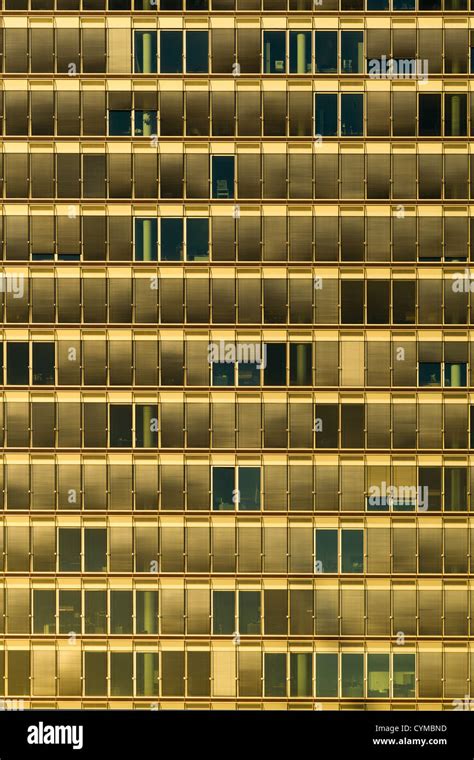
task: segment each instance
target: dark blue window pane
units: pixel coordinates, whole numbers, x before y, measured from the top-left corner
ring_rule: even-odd
[[[208,33],[204,31],[186,31],[186,69],[187,73],[206,73],[208,70]]]
[[[467,367],[465,363],[445,363],[445,386],[450,387],[465,387],[467,383]]]
[[[256,386],[260,385],[260,369],[258,368],[256,363],[252,362],[253,363],[239,363],[238,368],[238,386]]]
[[[341,97],[341,135],[346,135],[359,136],[363,134],[363,94],[343,94]]]
[[[135,111],[135,135],[149,137],[157,134],[157,115],[156,111],[151,110],[149,111]]]
[[[212,159],[212,199],[230,199],[234,197],[234,156],[214,156]]]
[[[163,218],[161,221],[161,261],[183,261],[183,219],[169,219]]]
[[[235,471],[233,467],[213,467],[213,510],[235,510],[235,504],[233,500],[234,496],[235,482]]]
[[[440,386],[441,382],[441,364],[434,362],[419,362],[419,386]]]
[[[111,110],[109,113],[109,135],[114,136],[131,136],[131,112],[126,110],[122,111],[115,111]]]
[[[337,73],[337,32],[315,32],[315,49],[316,67],[315,69],[317,73]]]
[[[182,32],[166,31],[160,32],[160,69],[161,73],[182,73],[183,67],[183,51]]]
[[[212,381],[214,386],[234,386],[234,364],[225,362],[213,362],[212,367]]]
[[[286,45],[285,32],[264,32],[264,73],[285,74]]]
[[[315,114],[316,120],[315,127],[316,133],[325,136],[333,136],[337,135],[337,94],[317,94],[315,97]]]
[[[209,258],[209,220],[206,218],[189,218],[186,220],[187,230],[187,261],[207,261]]]

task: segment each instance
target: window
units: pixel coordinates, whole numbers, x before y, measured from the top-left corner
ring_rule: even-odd
[[[106,633],[107,609],[107,594],[106,590],[98,591],[85,590],[85,633],[100,634]]]
[[[110,634],[132,634],[132,591],[124,591],[112,590],[110,593]]]
[[[315,132],[323,136],[335,136],[338,132],[337,94],[315,94]]]
[[[342,653],[341,658],[341,697],[364,697],[364,658],[363,654]]]
[[[135,404],[135,415],[136,419],[135,426],[135,446],[142,448],[157,448],[158,444],[158,409],[157,405],[147,404]]]
[[[239,623],[238,630],[241,635],[258,635],[261,631],[261,595],[259,591],[239,591]]]
[[[338,655],[330,653],[316,653],[316,697],[338,697]]]
[[[415,697],[415,654],[393,654],[393,697],[410,698]]]
[[[158,220],[153,218],[137,218],[135,221],[135,261],[157,261],[157,256],[158,235],[157,237]]]
[[[235,591],[213,591],[213,634],[225,634],[229,635],[234,633],[235,629]]]
[[[68,634],[71,632],[81,633],[81,591],[71,590],[59,590],[59,634]]]
[[[237,507],[240,511],[258,511],[261,507],[261,474],[260,467],[240,466],[236,468],[230,467],[213,467],[213,510],[225,511],[233,510]]]
[[[156,634],[158,631],[158,593],[154,591],[136,591],[136,632],[139,634]]]
[[[367,654],[368,681],[367,684],[367,697],[384,698],[389,697],[389,668],[390,654]]]
[[[264,653],[264,695],[270,697],[286,697],[286,654],[282,653]]]
[[[441,135],[441,96],[436,94],[429,94],[423,95],[419,94],[419,136],[437,136]]]
[[[134,72],[148,74],[157,72],[157,33],[152,31],[134,31]]]
[[[316,529],[315,534],[315,573],[338,573],[338,533],[337,529]],[[359,529],[341,529],[341,573],[363,573],[363,530]]]
[[[419,362],[419,386],[441,386],[441,362]]]
[[[109,110],[109,136],[131,136],[131,110]]]
[[[349,31],[341,31],[341,73],[348,74],[363,73],[363,32]]]
[[[107,565],[107,557],[106,553],[107,547],[107,529],[103,528],[87,528],[84,530],[85,550],[85,572],[105,572]]]
[[[56,605],[55,598],[55,590],[33,590],[33,633],[52,634],[56,633],[55,620],[55,609]]]
[[[263,45],[264,45],[263,58],[264,73],[279,74],[284,74],[286,69],[286,35],[284,31],[278,32],[264,32],[263,36],[264,40]]]
[[[12,385],[29,385],[29,343],[7,342],[7,384]]]
[[[208,73],[208,32],[202,31],[186,31],[186,73]]]
[[[58,534],[59,558],[59,572],[79,572],[81,569],[81,536],[80,529],[72,528],[59,528]]]
[[[33,351],[33,384],[38,385],[49,385],[54,384],[55,378],[55,370],[54,366],[55,358],[55,348],[54,343],[39,342],[41,343],[33,343],[32,349]]]
[[[186,261],[209,261],[209,220],[206,218],[186,218]]]
[[[183,256],[184,239],[183,236],[183,218],[161,218],[161,255],[160,257],[162,261],[183,261]]]
[[[363,94],[341,94],[341,136],[358,136],[363,135]]]
[[[119,404],[110,404],[110,447],[132,447],[132,405]]]
[[[338,50],[337,43],[337,32],[333,31],[315,31],[315,47],[316,73],[337,73]]]
[[[312,657],[311,653],[290,653],[290,695],[294,697],[308,697],[312,696]]]
[[[230,199],[234,198],[235,164],[235,160],[234,156],[211,156],[212,182],[212,199]]]
[[[286,385],[286,344],[282,343],[271,343],[266,345],[266,353],[267,359],[264,371],[264,382],[265,386],[281,386]]]
[[[302,74],[311,73],[311,32],[302,32],[290,32],[290,73]]]
[[[161,73],[182,73],[183,69],[183,40],[181,31],[160,31],[160,69]]]
[[[309,386],[312,384],[312,343],[291,343],[290,345],[290,385]]]

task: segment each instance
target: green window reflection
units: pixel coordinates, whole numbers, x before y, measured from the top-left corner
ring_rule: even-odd
[[[282,653],[264,653],[264,674],[265,696],[272,697],[286,697],[286,654]]]
[[[293,697],[308,697],[312,695],[312,653],[290,653],[290,695]]]
[[[213,634],[232,634],[235,630],[235,591],[213,591]]]
[[[338,569],[338,541],[337,530],[328,530],[316,529],[315,533],[316,557],[316,571],[324,573],[337,573]]]
[[[238,486],[239,494],[238,509],[242,511],[255,511],[260,509],[260,500],[261,474],[260,467],[246,467],[240,466],[238,470]]]
[[[132,591],[110,591],[110,632],[113,634],[128,634],[132,633]]]
[[[345,529],[341,531],[341,545],[342,565],[341,569],[343,573],[363,573],[363,530]]]
[[[33,633],[50,634],[55,634],[55,612],[56,606],[54,590],[33,590]]]
[[[415,697],[415,654],[393,654],[393,697]]]
[[[364,654],[346,653],[341,654],[341,697],[360,697],[364,696]]]
[[[373,697],[383,698],[389,696],[389,654],[368,654],[368,658],[367,662],[368,668],[368,688],[367,697]]]
[[[235,509],[234,495],[235,483],[235,471],[233,467],[213,467],[213,510],[226,511]]]
[[[85,572],[105,572],[107,567],[107,529],[103,528],[87,528],[84,530],[85,552]]]
[[[331,653],[316,653],[316,697],[338,697],[338,655]]]
[[[281,74],[285,73],[286,49],[286,33],[282,31],[264,32],[264,73]]]
[[[81,533],[79,528],[60,528],[58,537],[59,541],[59,568],[60,572],[79,572],[81,569],[81,558],[80,554],[81,546]]]
[[[261,595],[259,591],[239,591],[239,633],[243,635],[253,635],[260,634],[261,630]]]
[[[136,691],[138,696],[158,696],[159,692],[159,666],[158,653],[150,652],[137,652],[136,657]]]
[[[85,591],[85,633],[96,634],[102,634],[106,633],[106,627],[107,615],[106,604],[107,600],[106,595],[106,591],[96,591]]]
[[[68,634],[72,631],[77,633],[81,633],[81,592],[74,590],[61,590],[59,593],[59,634]]]
[[[110,669],[111,691],[111,696],[131,696],[133,685],[132,676],[132,653],[124,652],[111,652],[110,657]]]
[[[136,631],[140,634],[154,634],[158,632],[158,594],[154,591],[136,591]]]

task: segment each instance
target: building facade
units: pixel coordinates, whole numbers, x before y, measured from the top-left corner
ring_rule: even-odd
[[[470,452],[474,431],[470,389],[474,378],[470,261],[474,254],[474,164],[471,137],[474,132],[474,21],[464,0],[183,0],[71,0],[4,0],[1,22],[2,118],[1,306],[2,310],[2,538],[0,690],[7,708],[161,709],[450,710],[474,698],[474,658],[471,652],[474,473]]]

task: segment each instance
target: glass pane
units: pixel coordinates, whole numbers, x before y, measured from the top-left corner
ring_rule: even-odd
[[[161,261],[183,261],[184,240],[183,235],[183,220],[178,218],[174,219],[163,218],[161,221]]]
[[[261,628],[261,596],[259,591],[239,591],[239,633],[243,635],[256,635],[260,634]]]
[[[363,33],[354,31],[343,32],[341,34],[341,71],[348,74],[359,73],[363,73]]]
[[[157,69],[157,37],[156,32],[150,31],[136,31],[134,35],[135,48],[134,63],[134,70],[138,73],[156,73]]]
[[[33,343],[33,384],[42,385],[54,384],[54,372],[55,350],[54,343]]]
[[[131,136],[131,112],[126,110],[109,110],[109,135],[114,136]]]
[[[337,32],[315,32],[315,43],[316,73],[337,73]]]
[[[239,362],[238,365],[238,386],[256,386],[260,385],[260,370],[256,363],[252,362],[244,363]]]
[[[415,654],[393,654],[393,697],[415,697]]]
[[[286,47],[285,32],[264,32],[264,73],[285,73]]]
[[[208,219],[202,218],[188,218],[186,221],[186,257],[188,261],[207,261],[209,258],[209,223]]]
[[[260,488],[261,472],[259,467],[244,467],[240,466],[238,470],[239,495],[240,499],[238,506],[239,510],[244,511],[254,511],[260,509]]]
[[[364,695],[363,664],[363,654],[341,654],[342,675],[341,679],[342,683],[342,697],[361,697]]]
[[[311,73],[311,32],[290,32],[290,73],[304,74]]]
[[[324,530],[316,529],[316,572],[329,573],[337,573],[338,567],[338,555],[337,557],[338,543],[337,530]]]
[[[373,697],[383,698],[389,696],[389,654],[368,654],[368,690],[367,697]]]
[[[282,697],[286,696],[286,655],[277,653],[265,654],[264,655],[264,662],[265,696],[269,696]]]
[[[349,136],[363,135],[363,94],[343,94],[341,97],[341,135]]]
[[[212,198],[217,199],[230,199],[234,197],[234,156],[212,156]]]
[[[316,655],[316,697],[338,697],[338,654],[318,653]]]
[[[157,261],[157,219],[135,219],[135,260],[140,261]]]
[[[183,56],[182,32],[166,31],[160,31],[160,69],[161,73],[182,73],[183,68],[183,64],[182,60]]]
[[[419,362],[419,386],[441,386],[441,364],[434,362]]]
[[[363,530],[357,530],[343,529],[341,533],[342,543],[342,547],[341,551],[342,557],[342,572],[347,573],[359,573],[363,572]]]
[[[233,467],[213,467],[213,510],[234,510],[234,504],[235,472]]]
[[[135,136],[147,136],[149,137],[157,134],[157,112],[153,110],[145,111],[139,110],[135,112],[135,117],[134,132]]]
[[[186,31],[186,69],[187,73],[206,73],[208,70],[208,32],[202,31]]]
[[[317,94],[315,97],[315,133],[325,136],[333,136],[337,135],[337,94]]]
[[[215,386],[233,386],[235,382],[234,379],[234,362],[212,362],[212,384]]]
[[[290,653],[290,695],[298,697],[307,697],[312,695],[312,657],[311,653]]]
[[[466,386],[467,380],[467,365],[464,363],[445,363],[445,386],[450,387],[462,387]]]
[[[213,591],[213,634],[232,634],[235,630],[235,591]]]

